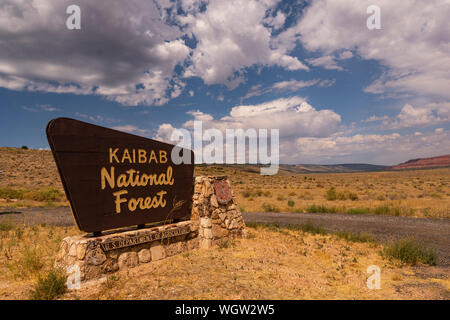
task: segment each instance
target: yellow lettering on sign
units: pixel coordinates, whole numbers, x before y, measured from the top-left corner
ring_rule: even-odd
[[[122,190],[113,194],[116,198],[116,213],[120,213],[120,205],[123,203],[127,203],[128,209],[129,211],[133,212],[139,207],[140,210],[146,210],[160,207],[165,208],[167,201],[163,198],[167,193],[166,191],[162,191],[158,192],[155,196],[148,196],[144,198],[142,197],[135,198],[125,199],[120,198],[121,195],[129,193],[125,190]]]
[[[139,163],[146,163],[147,161],[146,151],[142,149],[139,149],[138,152],[138,159]]]
[[[163,150],[161,150],[160,149],[159,154],[160,163],[167,163],[167,152]]]
[[[111,147],[110,149],[109,147],[109,162],[112,163],[114,158],[118,164],[119,163],[119,159],[117,157],[116,153],[117,153],[119,149],[118,148],[114,149],[114,152]]]
[[[106,185],[105,181],[106,179],[111,189],[115,188],[114,171],[115,170],[113,166],[111,166],[111,170],[109,174],[106,168],[102,167],[101,172],[101,188],[102,190],[105,189]]]
[[[124,163],[126,159],[127,159],[130,164],[132,163],[132,160],[128,149],[124,149],[124,152],[123,153],[121,162]]]
[[[127,200],[125,199],[121,199],[120,196],[128,193],[128,191],[126,190],[120,190],[122,191],[118,191],[114,193],[113,194],[114,198],[115,196],[116,212],[117,214],[121,212],[121,203],[127,202]]]
[[[173,170],[172,166],[168,166],[165,173],[155,174],[149,174],[141,173],[133,169],[128,170],[124,173],[119,174],[116,181],[115,169],[112,165],[109,172],[106,168],[102,167],[101,172],[101,190],[105,189],[107,185],[113,190],[116,186],[119,188],[130,187],[128,186],[134,187],[138,186],[142,187],[156,185],[174,185]]]
[[[149,163],[151,163],[153,159],[155,162],[156,163],[158,163],[158,161],[156,157],[156,152],[155,154],[154,150],[151,150],[151,153],[149,159]]]

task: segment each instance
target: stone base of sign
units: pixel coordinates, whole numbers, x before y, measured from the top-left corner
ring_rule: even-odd
[[[78,266],[80,273],[80,280],[85,281],[101,277],[114,272],[159,260],[197,248],[209,249],[221,242],[234,237],[246,237],[245,224],[233,196],[228,203],[218,203],[213,185],[216,180],[225,180],[229,184],[225,177],[200,176],[195,178],[191,220],[156,227],[123,231],[107,234],[98,237],[88,236],[77,236],[67,237],[62,240],[56,260],[56,266],[66,269],[72,266]]]
[[[193,199],[193,205],[191,217],[191,221],[199,221],[199,227],[198,234],[200,248],[210,248],[219,242],[224,241],[231,237],[246,237],[246,232],[245,225],[240,211],[232,194],[231,186],[230,189],[232,197],[228,203],[224,204],[219,203],[215,194],[214,185],[214,181],[225,180],[229,186],[229,182],[226,177],[200,176],[195,178],[195,183]]]

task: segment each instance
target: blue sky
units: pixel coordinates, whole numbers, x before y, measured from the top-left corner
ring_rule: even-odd
[[[226,1],[168,0],[154,1],[134,0],[126,2],[111,0],[108,5],[90,1],[6,1],[0,10],[0,146],[46,148],[45,127],[50,119],[64,116],[167,141],[173,128],[189,128],[190,120],[203,119],[207,128],[280,128],[281,163],[357,163],[394,164],[411,158],[450,154],[448,130],[450,119],[450,32],[447,20],[450,9],[446,0],[392,2],[388,1],[325,0],[305,1],[245,0]],[[81,30],[67,30],[65,7],[76,2],[81,9]],[[376,3],[381,9],[381,30],[369,30],[366,25],[367,7]]]

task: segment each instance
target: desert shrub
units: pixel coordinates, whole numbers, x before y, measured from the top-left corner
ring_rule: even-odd
[[[438,259],[437,255],[433,249],[428,247],[421,243],[417,243],[410,239],[403,239],[392,243],[385,247],[383,251],[383,255],[389,258],[393,258],[401,261],[401,262],[413,265],[420,263],[431,265],[436,265]]]
[[[255,222],[246,222],[245,225],[246,223],[246,227],[252,228],[256,229],[259,225],[259,223]]]
[[[265,212],[280,212],[279,208],[272,204],[267,203],[263,203],[262,207]]]
[[[269,191],[265,191],[264,194],[265,197],[271,197],[272,195],[273,194]]]
[[[252,192],[251,191],[247,189],[248,190],[244,190],[242,193],[242,194],[244,198],[248,198],[252,196]]]
[[[385,200],[385,196],[383,194],[379,194],[378,196],[377,194],[376,200],[383,201]]]
[[[264,195],[264,193],[263,191],[259,189],[255,190],[246,189],[246,190],[242,192],[242,196],[243,194],[244,198],[247,198],[260,197]]]
[[[15,231],[14,233],[17,239],[20,240],[22,239],[24,233],[24,229],[22,227],[18,227]]]
[[[369,234],[367,233],[354,233],[347,231],[340,231],[335,233],[335,235],[339,238],[344,239],[351,242],[369,242],[373,243],[377,241]]]
[[[13,262],[8,265],[8,267],[15,277],[22,278],[31,277],[38,272],[43,268],[44,264],[39,253],[38,253],[36,249],[32,249],[29,247],[25,247],[21,255],[18,260]]]
[[[289,207],[293,207],[295,204],[296,203],[292,200],[290,198],[287,203]]]
[[[307,192],[304,193],[304,195],[299,195],[298,198],[300,199],[309,200],[313,200],[314,198],[311,194],[311,193],[307,191]]]
[[[276,199],[279,201],[284,201],[285,199],[283,196],[279,195],[279,197],[278,195]]]
[[[217,244],[220,249],[225,249],[230,248],[235,246],[235,242],[231,239],[223,239],[222,241],[218,241]]]
[[[259,197],[261,197],[263,195],[263,191],[258,189],[254,191],[254,196]]]
[[[7,199],[23,199],[25,193],[25,189],[6,187],[0,187],[0,198]]]
[[[367,214],[369,213],[369,209],[367,208],[351,208],[347,210],[347,213],[350,214]]]
[[[330,201],[333,201],[337,199],[337,193],[334,187],[333,187],[328,190],[327,189],[326,195],[326,199]]]
[[[0,231],[2,231],[6,232],[11,230],[14,229],[14,225],[8,222],[0,222]]]
[[[392,207],[390,212],[392,215],[399,216],[409,216],[413,215],[413,211],[411,208],[401,207]]]
[[[398,216],[409,216],[413,215],[414,212],[412,208],[402,207],[397,207],[385,205],[377,207],[372,211],[376,214],[386,214]]]
[[[27,150],[28,150],[28,147],[25,145],[24,145],[20,147],[22,148],[20,149]]]
[[[28,192],[24,195],[24,198],[37,201],[46,202],[56,201],[61,200],[64,198],[64,194],[58,189],[53,187],[48,187],[39,190],[35,190]]]
[[[345,192],[338,192],[337,195],[337,200],[342,200],[344,201],[348,199],[348,194]]]
[[[296,195],[296,193],[295,192],[291,192],[287,195],[291,196],[291,197]]]
[[[250,222],[245,224],[247,225],[245,226],[256,229],[259,228],[264,228],[274,232],[276,232],[284,234],[290,234],[283,230],[281,229],[279,224],[277,222],[267,223],[254,222]]]
[[[390,200],[399,200],[400,197],[399,196],[397,193],[393,193],[388,196]]]
[[[47,187],[40,189],[36,190],[32,189],[16,188],[8,187],[0,187],[0,198],[9,199],[27,200],[31,200],[45,202],[56,201],[60,201],[65,199],[65,195],[58,188],[52,187]]]
[[[102,283],[102,287],[107,290],[111,290],[118,285],[121,279],[119,275],[114,275],[114,274],[106,277],[106,281]]]
[[[323,235],[327,235],[328,231],[321,225],[317,225],[312,222],[312,221],[309,220],[305,223],[303,223],[299,225],[288,225],[287,228],[291,230],[300,230],[303,232],[310,233],[314,235],[318,234]]]
[[[62,270],[56,269],[51,269],[45,277],[40,277],[34,287],[31,292],[31,299],[36,300],[53,300],[57,298],[66,292],[66,285],[67,277]]]
[[[314,204],[310,206],[309,205],[306,209],[306,212],[315,213],[334,213],[338,211],[336,207],[328,207],[324,205],[318,205]]]
[[[388,206],[384,205],[382,206],[377,207],[374,209],[374,213],[379,215],[382,214],[389,214],[389,210],[390,211]]]
[[[26,248],[25,248],[23,252],[23,255],[21,263],[24,270],[31,274],[32,273],[39,271],[43,266],[44,265],[39,254],[36,249]]]
[[[359,200],[358,199],[358,195],[356,193],[350,192],[348,194],[348,199],[349,199],[353,201]]]

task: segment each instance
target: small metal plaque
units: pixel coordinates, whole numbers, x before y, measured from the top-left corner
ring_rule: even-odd
[[[104,251],[109,251],[113,250],[137,245],[163,239],[174,237],[181,235],[188,234],[190,231],[190,226],[177,227],[178,228],[152,232],[147,234],[144,234],[126,238],[106,240],[100,244]]]
[[[213,185],[217,199],[220,204],[227,204],[228,202],[232,200],[232,196],[230,187],[226,180],[218,180],[220,181],[215,181]]]

